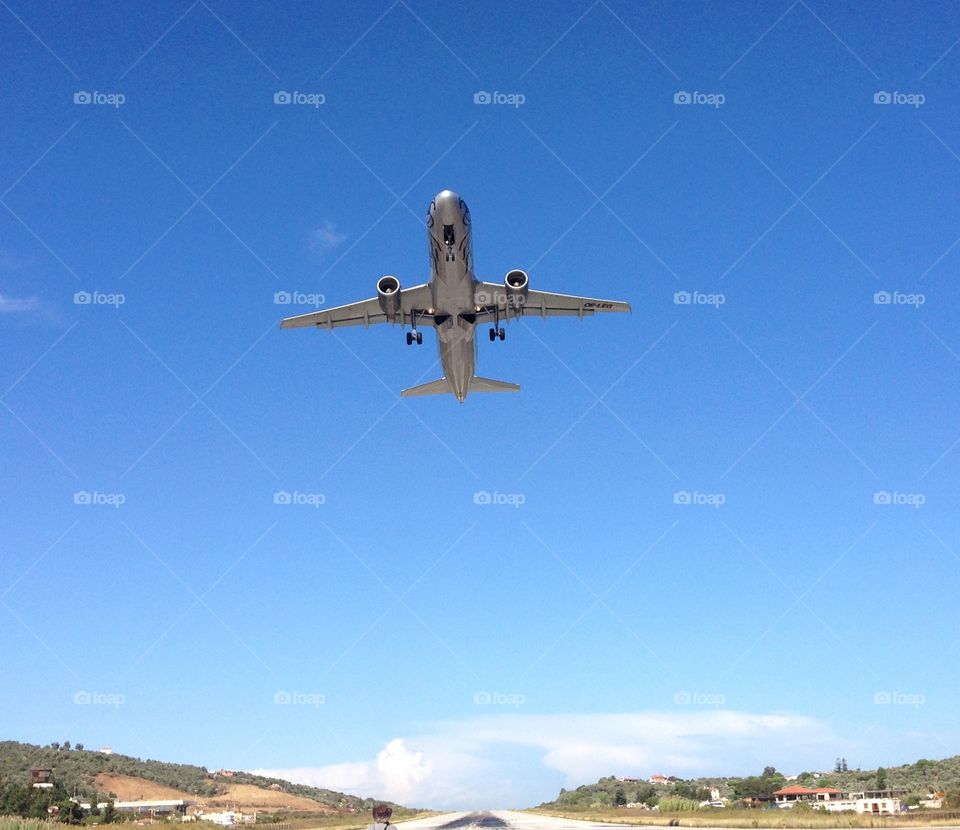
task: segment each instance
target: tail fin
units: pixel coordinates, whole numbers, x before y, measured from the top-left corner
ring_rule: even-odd
[[[434,395],[452,393],[453,389],[445,377],[441,379],[409,388],[401,391],[401,397],[409,397]]]
[[[519,392],[521,388],[519,384],[495,380],[475,376],[471,381],[470,391],[475,392]]]

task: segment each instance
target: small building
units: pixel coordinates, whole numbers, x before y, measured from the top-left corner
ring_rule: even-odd
[[[825,787],[815,788],[807,788],[796,784],[779,789],[773,793],[777,806],[783,808],[788,808],[799,802],[808,802],[814,804],[819,804],[839,800],[843,797],[842,791],[832,788]]]
[[[198,818],[202,820],[211,822],[218,825],[225,826],[232,826],[235,822],[235,815],[234,811],[225,811],[223,812],[198,813]]]
[[[804,802],[815,808],[830,812],[854,812],[860,814],[883,815],[895,815],[901,812],[901,803],[898,792],[890,790],[862,791],[845,793],[839,790],[824,787],[812,789],[799,786],[791,786],[775,791],[774,796],[778,808],[791,809],[796,803]]]
[[[155,800],[117,801],[113,802],[114,809],[122,813],[137,815],[158,816],[167,816],[176,814],[185,815],[188,807],[195,806],[197,801],[191,800],[177,799],[175,800]]]
[[[657,785],[663,786],[668,785],[673,785],[674,782],[667,777],[661,774],[654,774],[649,777],[648,783],[656,786]]]
[[[49,768],[35,768],[30,770],[31,780],[31,787],[38,788],[44,789],[53,787],[52,778],[53,770]]]

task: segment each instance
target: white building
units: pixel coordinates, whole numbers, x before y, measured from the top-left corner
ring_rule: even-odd
[[[168,815],[176,813],[185,814],[188,807],[193,806],[197,803],[192,800],[176,799],[178,800],[150,800],[128,801],[114,801],[113,806],[118,812],[152,816],[159,815]]]
[[[830,812],[854,812],[860,814],[883,815],[895,815],[901,813],[902,809],[901,801],[891,793],[886,791],[844,793],[838,790],[826,787],[811,789],[799,786],[791,786],[776,791],[774,795],[777,807],[789,809],[799,802],[804,802],[815,808]]]

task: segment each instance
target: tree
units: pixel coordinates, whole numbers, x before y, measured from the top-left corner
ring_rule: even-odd
[[[647,785],[637,789],[635,796],[635,802],[640,803],[645,803],[652,807],[653,801],[651,800],[656,799],[656,790],[653,785]]]
[[[78,751],[83,751],[85,746],[81,743],[77,743],[75,746],[75,750]]]
[[[113,823],[117,820],[116,816],[116,812],[112,801],[108,801],[103,813],[103,823]]]
[[[783,786],[785,782],[783,776],[778,773],[770,776],[753,776],[731,782],[735,798],[742,799],[769,797],[775,791]]]
[[[762,773],[762,777],[770,777],[774,776],[778,774],[776,769],[772,766],[765,766]]]
[[[622,787],[618,787],[614,793],[613,803],[614,807],[620,807],[625,806],[627,802],[624,791]]]
[[[68,739],[67,741],[63,742],[62,747],[65,751],[70,751],[71,747],[71,743]]]
[[[79,824],[83,821],[83,811],[79,804],[69,799],[67,799],[58,803],[59,811],[59,819],[60,823]]]
[[[30,810],[31,800],[31,793],[29,789],[23,785],[14,783],[4,787],[0,793],[0,814],[5,815],[11,815],[26,816]]]
[[[885,768],[879,767],[876,773],[876,789],[883,790],[887,788],[887,774]]]

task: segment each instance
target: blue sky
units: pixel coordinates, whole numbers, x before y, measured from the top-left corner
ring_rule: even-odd
[[[413,2],[263,6],[202,0],[153,6],[3,2],[0,17],[5,82],[0,92],[0,442],[3,737],[40,742],[69,739],[150,758],[283,772],[297,779],[434,807],[525,806],[605,774],[750,774],[771,763],[786,772],[829,767],[837,755],[862,768],[955,754],[960,734],[956,711],[960,529],[955,508],[960,460],[958,241],[960,21],[952,4],[757,2],[736,4],[478,4],[450,7]],[[413,286],[428,276],[423,214],[442,188],[457,189],[471,205],[478,277],[492,280],[523,266],[534,287],[631,301],[632,316],[511,324],[505,344],[479,340],[479,373],[523,384],[521,395],[399,401],[398,390],[440,375],[431,331],[420,349],[406,348],[400,329],[278,332],[279,317],[371,296],[382,273]]]

